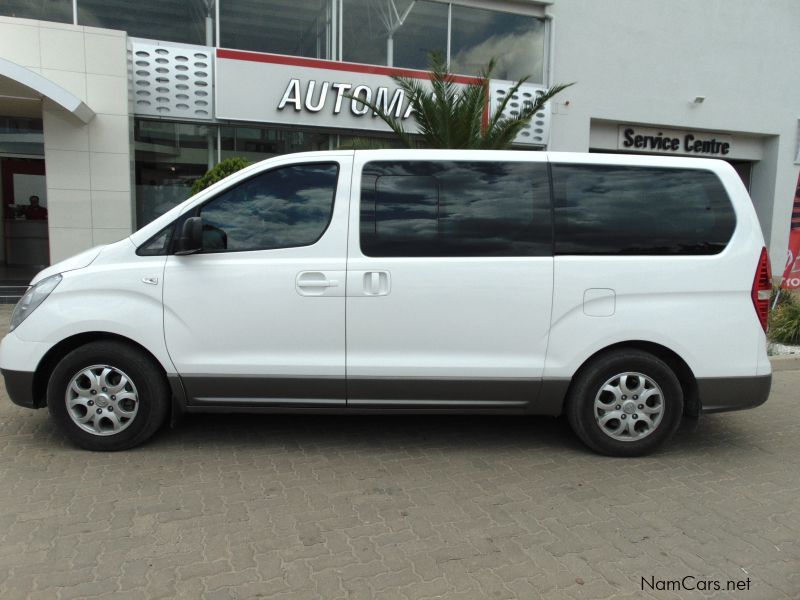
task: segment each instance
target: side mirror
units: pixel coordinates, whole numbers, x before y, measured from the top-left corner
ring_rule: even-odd
[[[176,255],[187,255],[199,252],[203,249],[203,229],[201,217],[190,217],[184,221],[181,230],[181,234],[177,241],[177,246]]]

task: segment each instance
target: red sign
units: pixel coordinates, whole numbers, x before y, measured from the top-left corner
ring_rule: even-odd
[[[799,178],[794,200],[790,229],[790,234],[787,255],[787,259],[780,288],[789,290],[800,289],[800,178]]]
[[[787,254],[787,260],[781,283],[781,288],[789,290],[800,289],[800,228],[790,230],[789,244]]]

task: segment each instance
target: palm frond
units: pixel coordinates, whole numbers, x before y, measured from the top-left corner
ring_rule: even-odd
[[[573,83],[554,85],[523,106],[516,115],[508,117],[504,113],[509,103],[528,78],[522,78],[511,87],[492,115],[485,115],[489,105],[489,82],[496,62],[493,58],[481,72],[477,82],[459,85],[440,54],[431,54],[429,81],[397,76],[393,78],[411,106],[418,132],[413,136],[404,127],[401,120],[386,112],[372,102],[345,93],[346,97],[366,105],[389,126],[404,146],[410,148],[421,146],[429,148],[492,149],[509,148],[521,131],[542,108],[544,104]]]
[[[401,144],[408,148],[412,148],[416,147],[410,135],[405,129],[400,119],[389,113],[388,113],[371,101],[361,97],[357,97],[348,93],[344,93],[343,97],[356,101],[368,107],[371,111],[385,122],[397,137]]]

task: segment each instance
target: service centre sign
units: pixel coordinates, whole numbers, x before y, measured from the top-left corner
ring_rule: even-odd
[[[627,125],[621,125],[618,129],[618,149],[627,152],[637,152],[715,157],[724,157],[730,154],[732,150],[732,137],[728,135],[691,131],[683,131],[649,128]]]
[[[217,118],[278,124],[360,130],[389,131],[388,127],[367,105],[353,98],[361,98],[383,108],[401,120],[409,119],[412,114],[407,97],[392,79],[392,74],[427,79],[427,72],[420,71],[233,50],[217,49],[216,54],[216,84],[215,113]],[[459,84],[478,80],[469,77],[457,77]],[[406,125],[411,132],[415,129],[412,118]]]

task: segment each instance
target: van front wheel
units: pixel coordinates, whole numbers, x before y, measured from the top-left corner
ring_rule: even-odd
[[[144,442],[164,423],[169,397],[169,389],[163,374],[151,358],[132,346],[117,341],[99,341],[86,344],[67,354],[55,367],[48,382],[47,397],[49,412],[59,427],[73,443],[83,448],[98,451],[111,451],[127,449]]]
[[[648,353],[633,349],[625,349],[602,355],[579,371],[571,387],[567,401],[567,415],[571,426],[580,439],[588,446],[599,453],[614,456],[639,456],[652,452],[671,437],[679,426],[683,408],[683,394],[679,381],[668,365],[658,358]]]

